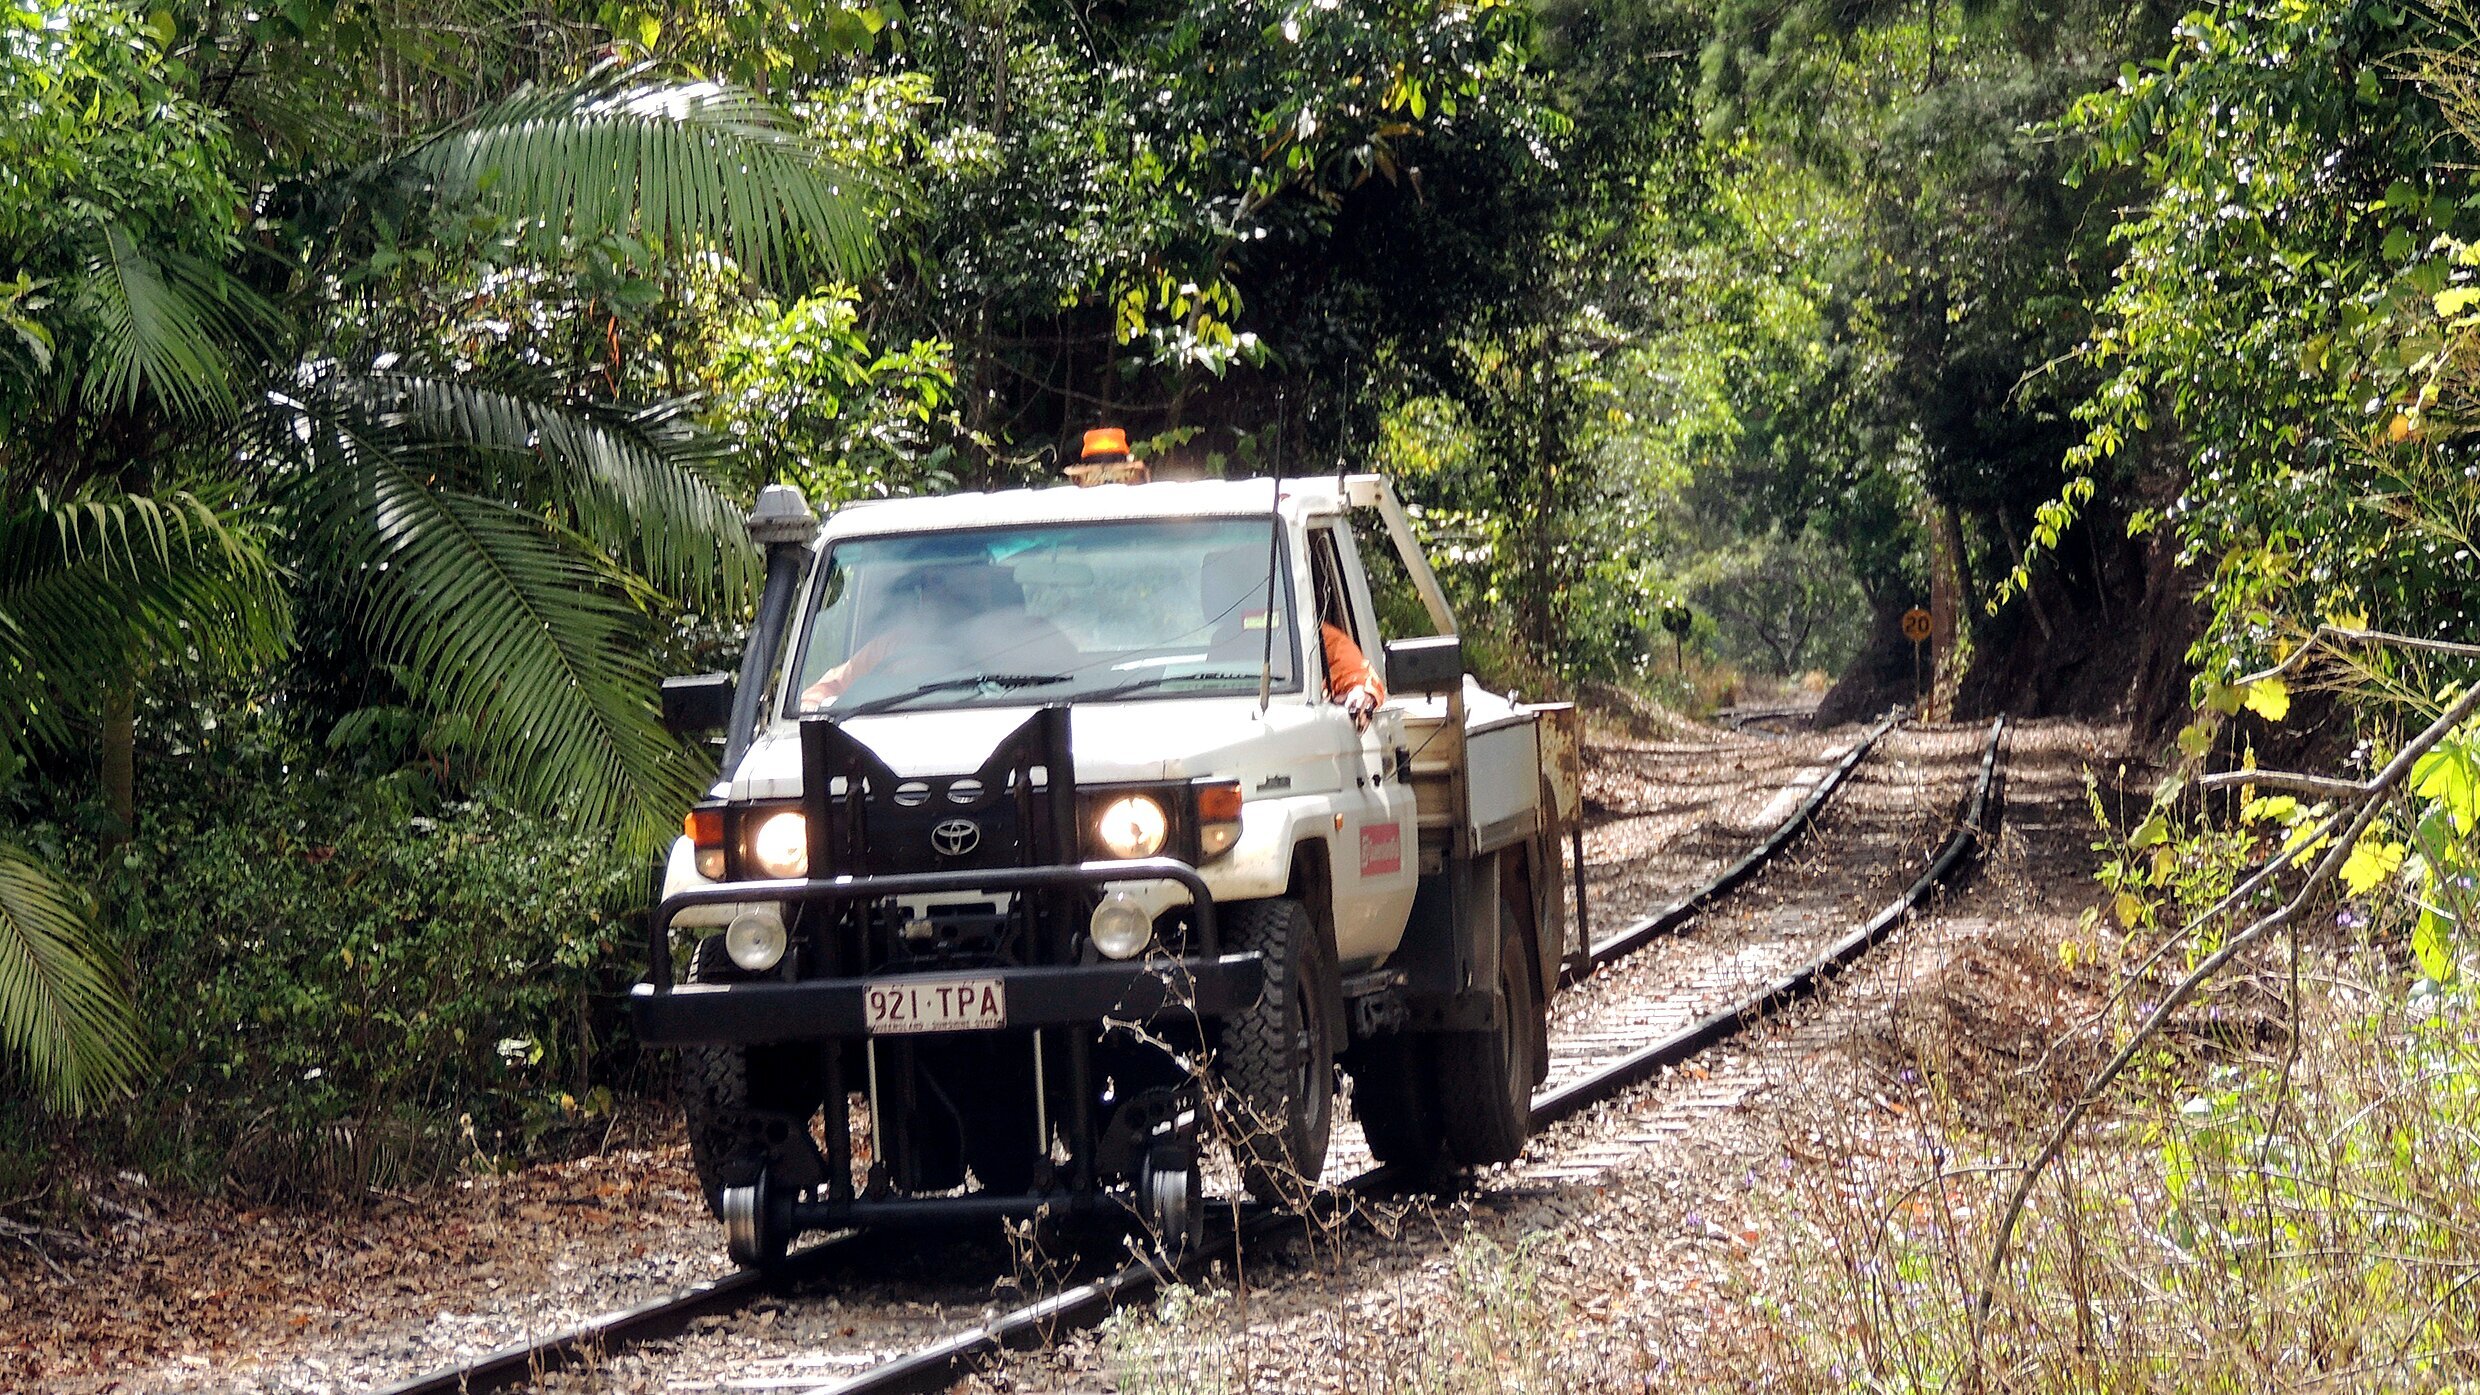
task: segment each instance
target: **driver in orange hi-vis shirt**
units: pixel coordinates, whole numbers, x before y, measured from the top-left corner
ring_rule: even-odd
[[[1358,727],[1366,728],[1375,709],[1387,699],[1384,683],[1368,663],[1363,652],[1346,631],[1332,622],[1321,621],[1322,643],[1329,682],[1329,699],[1340,704]]]

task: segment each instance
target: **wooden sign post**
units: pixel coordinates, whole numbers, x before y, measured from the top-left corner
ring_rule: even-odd
[[[1916,700],[1923,700],[1922,683],[1922,647],[1933,635],[1933,618],[1930,611],[1915,607],[1906,611],[1901,620],[1902,633],[1914,646],[1915,688]]]

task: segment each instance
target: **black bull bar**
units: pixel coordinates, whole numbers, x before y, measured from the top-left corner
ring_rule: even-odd
[[[1177,1005],[1209,1018],[1237,1012],[1255,1001],[1265,980],[1262,956],[1254,952],[1181,958],[1159,955],[1093,964],[974,969],[805,980],[673,985],[671,972],[670,927],[680,911],[699,906],[773,902],[841,902],[950,891],[1020,891],[1132,881],[1177,881],[1190,892],[1198,944],[1220,947],[1209,887],[1193,867],[1173,859],[1158,857],[1117,861],[833,878],[747,881],[681,892],[662,900],[648,918],[649,980],[631,989],[631,1017],[640,1040],[652,1045],[738,1044],[867,1036],[866,997],[870,988],[905,979],[960,976],[1000,981],[1005,991],[1007,1028],[1146,1019]]]

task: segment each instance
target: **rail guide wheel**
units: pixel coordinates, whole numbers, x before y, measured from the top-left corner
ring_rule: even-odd
[[[729,1257],[742,1268],[770,1269],[784,1258],[794,1234],[791,1215],[792,1195],[771,1181],[768,1173],[762,1170],[752,1184],[724,1187],[719,1202]]]
[[[1203,1242],[1204,1207],[1201,1171],[1194,1143],[1165,1142],[1148,1149],[1138,1167],[1135,1185],[1140,1216],[1164,1259],[1176,1266]]]

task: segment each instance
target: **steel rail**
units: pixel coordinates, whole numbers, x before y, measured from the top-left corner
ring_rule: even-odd
[[[1862,926],[1837,941],[1807,965],[1729,1007],[1536,1099],[1530,1113],[1534,1128],[1562,1120],[1606,1100],[1670,1064],[1686,1060],[1809,995],[1890,932],[1982,845],[1993,810],[2004,718],[1993,722],[1975,785],[1955,831],[1915,882]],[[796,1395],[927,1395],[950,1388],[999,1350],[1044,1346],[1062,1331],[1096,1325],[1121,1305],[1155,1291],[1169,1275],[1158,1265],[1142,1261],[921,1348],[847,1379],[801,1388]],[[1243,1220],[1231,1236],[1213,1240],[1191,1253],[1176,1272],[1193,1273],[1233,1253],[1241,1244],[1268,1239],[1300,1224],[1299,1216],[1264,1211]],[[1394,1181],[1392,1170],[1381,1167],[1351,1178],[1337,1189],[1357,1193],[1373,1191]]]
[[[1563,966],[1559,986],[1564,987],[1591,976],[1602,967],[1634,953],[1652,940],[1676,931],[1688,923],[1697,911],[1734,889],[1789,845],[1811,822],[1902,715],[1897,708],[1864,733],[1789,816],[1743,856],[1676,901],[1630,924],[1603,944],[1590,946],[1588,959]]]
[[[438,1369],[379,1388],[374,1395],[463,1395],[505,1390],[533,1382],[547,1372],[574,1365],[592,1355],[679,1335],[700,1317],[736,1310],[783,1282],[811,1276],[847,1248],[857,1232],[837,1233],[796,1252],[773,1271],[746,1269],[600,1315],[542,1337],[502,1346],[468,1362]]]
[[[1733,709],[1721,709],[1714,714],[1735,732],[1764,722],[1799,718],[1813,719],[1818,709],[1814,706]],[[1763,733],[1778,736],[1784,733]]]
[[[1863,924],[1826,948],[1817,958],[1738,1002],[1536,1099],[1531,1116],[1535,1128],[1569,1116],[1702,1051],[1819,990],[1834,975],[1872,948],[1916,909],[1922,901],[1980,847],[1987,831],[1998,784],[1998,758],[2006,722],[2003,716],[1993,722],[1972,795],[1955,830],[1914,883]]]
[[[474,1395],[519,1387],[547,1373],[620,1348],[673,1337],[704,1316],[732,1311],[773,1289],[811,1277],[846,1256],[857,1232],[829,1235],[795,1253],[773,1271],[744,1270],[600,1315],[550,1334],[502,1346],[468,1362],[437,1369],[380,1388],[374,1395]],[[1154,1265],[1138,1263],[1017,1310],[992,1324],[967,1330],[826,1389],[859,1392],[943,1390],[990,1352],[1004,1346],[1021,1349],[1055,1332],[1093,1325],[1125,1301],[1156,1287],[1165,1275]],[[1633,923],[1561,973],[1561,987],[1578,981],[1690,922],[1695,912],[1743,883],[1805,829],[1901,716],[1897,710],[1863,733],[1793,811],[1748,852],[1690,893]],[[1244,1220],[1237,1235],[1201,1246],[1182,1269],[1209,1262],[1239,1242],[1293,1221],[1280,1213],[1266,1213]],[[1388,1178],[1385,1168],[1343,1182],[1342,1190],[1364,1191]],[[1533,1110],[1535,1126],[1564,1114],[1544,1115],[1539,1101]]]

